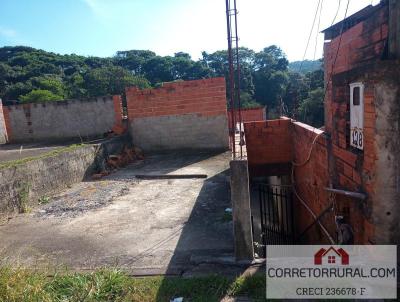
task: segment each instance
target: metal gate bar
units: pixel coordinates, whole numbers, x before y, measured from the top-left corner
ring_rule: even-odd
[[[256,184],[257,200],[259,203],[259,219],[261,226],[255,226],[253,218],[253,228],[261,229],[260,240],[262,242],[255,242],[255,246],[263,247],[257,252],[265,257],[265,245],[271,245],[294,244],[294,228],[293,205],[293,201],[292,188],[289,186],[284,186],[260,184]]]

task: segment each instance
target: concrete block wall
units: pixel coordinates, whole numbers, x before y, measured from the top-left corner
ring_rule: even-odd
[[[5,121],[4,113],[3,108],[2,101],[0,98],[0,144],[5,144],[8,140],[7,135],[7,131]]]
[[[227,150],[229,146],[227,112],[225,82],[224,78],[213,78],[200,80],[164,83],[161,88],[142,90],[132,86],[126,90],[129,123],[133,143],[148,152],[168,150],[182,150],[186,149],[205,150],[214,149]]]
[[[68,100],[56,102],[36,103],[31,103],[7,106],[3,107],[7,129],[9,142],[13,143],[26,142],[44,142],[59,141],[76,138],[88,139],[101,136],[115,127],[122,125],[122,108],[120,97],[105,96],[87,100]]]

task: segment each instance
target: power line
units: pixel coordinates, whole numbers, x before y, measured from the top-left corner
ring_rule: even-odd
[[[303,163],[298,163],[292,162],[292,171],[291,175],[293,186],[293,190],[296,196],[302,204],[310,213],[313,218],[316,219],[318,218],[308,205],[306,201],[304,201],[298,193],[296,189],[295,176],[295,166],[301,166],[307,164],[311,157],[312,152],[315,144],[319,136],[323,134],[324,132],[319,133],[314,139],[309,151],[308,157],[306,159]],[[341,44],[343,32],[344,32],[345,20],[347,16],[349,5],[351,0],[348,0],[344,17],[342,23],[339,40],[334,61],[332,62],[330,75],[326,84],[324,95],[324,99],[325,99],[328,87],[333,75],[334,66],[335,66],[339,52]],[[318,222],[322,230],[328,238],[333,245],[334,241],[332,237],[329,233],[327,229],[321,224],[323,223]]]
[[[318,0],[318,4],[316,9],[315,12],[313,21],[312,25],[308,39],[305,50],[298,72],[300,73],[303,66],[303,63],[305,59],[309,45],[312,35],[314,28],[318,13],[321,2],[321,0]]]
[[[348,10],[349,6],[351,0],[348,0],[347,3],[344,17],[342,21],[342,23],[339,40],[338,45],[336,52],[334,61],[332,62],[330,75],[326,84],[326,86],[324,94],[324,100],[325,98],[330,81],[331,82],[335,65],[337,60],[341,44],[342,40],[343,33],[345,24],[345,22],[344,22],[347,17]]]
[[[319,12],[318,24],[317,27],[316,36],[314,52],[313,60],[315,60],[317,50],[318,42],[319,32],[320,28],[321,14],[322,16],[323,3],[324,1],[322,0]]]
[[[337,17],[341,6],[341,0],[339,0],[338,5],[336,12],[336,13],[333,20],[331,24],[331,27],[335,22]]]

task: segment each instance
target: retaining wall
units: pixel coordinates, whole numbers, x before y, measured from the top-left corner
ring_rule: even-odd
[[[101,168],[109,154],[117,154],[121,152],[126,145],[130,145],[130,140],[129,136],[121,136],[101,143],[67,148],[57,154],[51,153],[47,156],[43,155],[35,159],[8,167],[0,168],[0,213],[21,212],[25,208],[38,203],[39,198],[50,195],[68,187],[83,180]]]

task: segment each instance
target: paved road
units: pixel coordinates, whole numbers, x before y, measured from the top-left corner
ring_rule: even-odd
[[[233,252],[233,243],[232,222],[226,217],[225,209],[230,206],[228,174],[230,152],[216,155],[203,154],[193,155],[184,155],[174,154],[153,156],[140,163],[131,165],[99,181],[93,182],[83,182],[56,196],[47,204],[35,209],[29,214],[20,215],[0,227],[0,255],[3,262],[33,267],[67,267],[78,270],[92,269],[107,266],[116,266],[134,274],[181,274],[193,268],[198,264],[216,259],[231,259]],[[137,174],[207,174],[207,179],[166,179],[138,180],[133,176]]]

